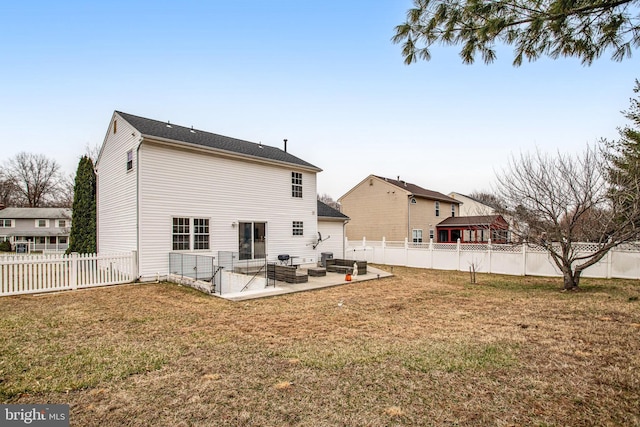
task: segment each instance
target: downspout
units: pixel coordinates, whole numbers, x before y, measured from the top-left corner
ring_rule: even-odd
[[[344,220],[343,223],[343,228],[342,237],[343,235],[342,242],[342,253],[341,257],[344,258],[346,257],[346,247],[345,243],[346,235],[346,226],[349,221],[350,220]]]
[[[408,198],[408,215],[407,234],[407,240],[408,242],[411,238],[412,240],[411,229],[411,218],[410,214],[411,202],[413,196],[411,193]]]
[[[136,262],[138,271],[137,272],[138,276],[135,281],[140,281],[140,258],[141,260],[140,251],[140,191],[139,170],[140,172],[139,163],[139,154],[140,148],[144,137],[140,137],[138,144],[136,148],[136,254],[137,258]]]

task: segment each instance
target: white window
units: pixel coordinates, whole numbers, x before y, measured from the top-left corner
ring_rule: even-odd
[[[303,222],[301,221],[293,221],[292,226],[292,235],[297,236],[302,236],[303,234]]]
[[[210,247],[209,218],[204,218],[175,217],[172,221],[172,250],[208,250]]]
[[[440,216],[440,205],[439,201],[436,201],[435,204],[435,216],[438,217]]]
[[[0,219],[0,228],[9,228],[13,227],[13,220],[9,219]]]
[[[35,227],[38,228],[45,228],[49,227],[49,220],[43,219],[39,219],[35,220]]]
[[[127,171],[132,170],[133,166],[133,150],[129,150],[128,152],[127,150],[127,156],[126,169]]]
[[[172,250],[190,250],[190,222],[189,218],[173,218]]]
[[[451,206],[451,217],[455,217],[455,204],[452,203]]]
[[[413,243],[422,243],[423,239],[422,229],[415,229],[413,230],[412,231],[412,239]]]
[[[194,250],[205,250],[209,249],[209,220],[204,218],[193,218],[194,226]]]
[[[431,229],[429,231],[429,237],[432,241],[434,239],[435,233],[434,235],[434,231],[435,230]]]
[[[298,198],[302,198],[302,173],[296,172],[292,172],[292,197]]]
[[[60,219],[56,221],[56,227],[60,228],[64,228],[67,227],[67,220],[61,219]]]

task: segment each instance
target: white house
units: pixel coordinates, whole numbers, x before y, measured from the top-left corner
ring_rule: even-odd
[[[5,208],[0,204],[0,242],[7,241],[11,243],[13,250],[40,251],[50,252],[65,251],[68,247],[71,222],[71,210],[66,208],[17,208],[13,207]]]
[[[98,252],[137,251],[140,281],[166,276],[169,271],[169,253],[174,252],[216,256],[219,251],[236,252],[241,260],[258,259],[276,260],[279,253],[295,256],[302,265],[316,265],[321,245],[316,248],[318,237],[318,214],[316,176],[321,169],[289,153],[285,144],[284,149],[241,140],[116,111],[112,117],[96,163],[97,179],[97,200]]]
[[[317,201],[318,211],[318,224],[319,240],[316,246],[318,253],[331,253],[334,258],[345,258],[345,227],[350,218],[344,214],[319,200]]]
[[[496,213],[495,209],[492,207],[483,203],[475,198],[456,192],[450,192],[448,196],[461,202],[460,207],[460,216],[480,216],[495,215]]]

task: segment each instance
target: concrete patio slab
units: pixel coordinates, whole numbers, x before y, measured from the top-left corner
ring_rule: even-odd
[[[348,284],[380,279],[381,278],[393,276],[391,273],[367,265],[367,274],[355,276],[351,281],[345,281],[345,274],[327,272],[326,276],[314,277],[309,275],[308,282],[297,284],[292,284],[276,281],[275,286],[271,285],[262,289],[223,294],[214,294],[215,296],[233,301],[241,301],[253,299],[269,297],[297,292],[301,292]]]

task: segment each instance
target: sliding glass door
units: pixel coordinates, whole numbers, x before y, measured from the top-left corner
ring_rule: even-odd
[[[254,259],[261,259],[266,257],[266,222],[239,222],[239,257],[241,260]]]

